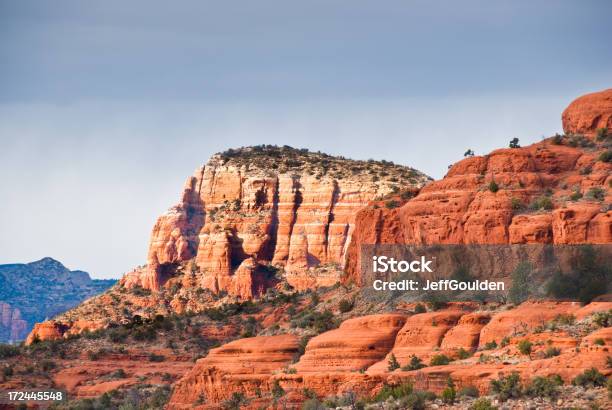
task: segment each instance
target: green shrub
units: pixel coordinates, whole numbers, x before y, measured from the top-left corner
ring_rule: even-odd
[[[499,188],[498,184],[494,181],[493,180],[489,183],[488,187],[489,191],[493,193],[494,193],[498,192]]]
[[[600,154],[598,158],[598,160],[603,162],[608,163],[612,162],[612,150],[608,149]]]
[[[552,140],[553,145],[561,145],[563,142],[563,136],[557,133],[556,133]]]
[[[161,362],[165,361],[165,356],[151,353],[150,355],[149,353],[149,361],[152,362]]]
[[[574,191],[570,196],[570,200],[573,201],[577,201],[583,197],[582,193],[578,190],[576,191]]]
[[[453,383],[452,379],[449,378],[447,383],[447,387],[442,391],[441,398],[444,403],[448,404],[452,404],[456,401],[457,394],[454,383]]]
[[[45,372],[47,372],[55,368],[56,366],[55,362],[54,362],[50,360],[44,360],[40,363],[41,369]]]
[[[420,358],[415,355],[412,355],[410,360],[408,364],[402,368],[402,370],[407,371],[419,370],[420,369],[426,367],[426,366],[422,361]]]
[[[125,372],[122,368],[120,368],[110,374],[111,377],[117,379],[122,379],[127,377],[126,373]]]
[[[597,338],[592,342],[596,345],[603,346],[605,345],[605,340],[602,338]]]
[[[532,349],[533,343],[528,340],[525,339],[520,341],[519,342],[517,346],[519,350],[520,353],[524,355],[530,355],[532,351]]]
[[[511,274],[512,284],[510,288],[508,296],[511,302],[515,304],[519,304],[525,301],[529,297],[530,279],[532,268],[528,262],[520,262]]]
[[[520,148],[519,142],[519,138],[514,137],[510,142],[509,145],[510,148]]]
[[[554,208],[554,204],[549,196],[541,196],[537,198],[536,198],[529,204],[528,208],[533,211],[544,210],[551,210]]]
[[[513,198],[515,197],[511,198],[511,208],[516,211],[522,210],[524,208],[524,204],[523,203],[519,198]]]
[[[490,385],[492,393],[496,394],[501,401],[505,401],[511,398],[520,398],[523,394],[523,387],[522,387],[519,374],[514,372],[506,377],[503,376],[496,380],[492,380]]]
[[[492,405],[491,401],[485,398],[482,398],[477,400],[470,406],[469,410],[497,410],[498,408]]]
[[[495,340],[488,342],[484,344],[483,350],[492,350],[497,348],[498,346]]]
[[[123,327],[119,327],[121,328],[116,328],[109,331],[108,334],[108,338],[111,342],[116,343],[121,343],[125,341],[129,335],[129,330]]]
[[[281,397],[285,395],[285,391],[280,385],[278,380],[275,380],[271,390],[272,396],[276,399]]]
[[[304,402],[302,406],[302,410],[324,410],[328,408],[317,399],[315,398],[310,398]]]
[[[612,326],[612,310],[610,310],[606,312],[596,312],[593,316],[593,322],[599,326],[602,327],[607,327]]]
[[[554,322],[559,325],[566,325],[570,326],[574,324],[576,320],[576,319],[575,315],[571,314],[560,314],[555,317]]]
[[[446,365],[450,363],[450,361],[451,361],[449,357],[443,354],[439,354],[433,356],[430,361],[430,366]]]
[[[479,392],[477,388],[476,387],[472,385],[462,387],[459,391],[458,394],[459,397],[469,397],[476,398],[479,396]]]
[[[559,355],[560,353],[560,349],[555,347],[551,347],[553,346],[546,348],[545,355],[544,353],[545,358],[551,358]]]
[[[500,345],[502,348],[507,346],[510,342],[510,338],[508,336],[504,336],[506,337],[502,338]]]
[[[354,301],[347,299],[342,299],[339,303],[339,308],[340,312],[344,313],[348,312],[352,310],[354,305]]]
[[[457,358],[461,360],[467,359],[467,358],[471,357],[472,354],[468,351],[463,348],[461,348],[457,350]]]
[[[572,384],[577,386],[590,387],[598,387],[603,386],[606,382],[606,377],[602,374],[595,368],[591,368],[586,370],[581,374],[577,376],[572,380]]]
[[[410,395],[414,392],[412,383],[404,383],[399,385],[389,385],[385,384],[381,390],[375,395],[373,401],[376,402],[381,402],[385,401],[390,398],[399,399]]]
[[[600,201],[603,201],[605,197],[605,192],[602,188],[598,187],[591,187],[585,196],[588,200],[589,199]]]
[[[2,375],[5,377],[11,377],[14,373],[14,368],[10,365],[4,365],[6,366],[2,367]]]
[[[539,376],[532,379],[529,385],[526,387],[525,392],[528,395],[532,397],[544,397],[553,398],[557,396],[559,391],[559,386],[563,385],[563,380],[557,375],[552,375],[547,377],[543,377]]]
[[[596,134],[596,136],[598,141],[602,141],[604,140],[609,136],[607,127],[602,127],[604,128],[598,128]]]
[[[224,409],[233,410],[238,410],[244,406],[248,402],[243,393],[239,392],[234,392],[231,397],[231,398],[223,402],[223,407]]]
[[[388,370],[392,372],[393,371],[401,367],[400,366],[400,365],[396,358],[394,354],[392,353],[389,358],[388,363]]]
[[[426,307],[423,304],[419,303],[415,305],[415,309],[414,310],[415,314],[426,313],[427,311]]]
[[[19,354],[19,348],[15,346],[8,344],[0,344],[0,359],[3,359],[15,356]]]
[[[390,200],[385,202],[385,207],[388,209],[393,209],[399,207],[399,202],[395,200]]]
[[[555,273],[546,285],[547,293],[551,296],[558,298],[577,299],[584,303],[588,303],[596,297],[607,292],[608,285],[612,280],[612,269],[603,262],[599,262],[597,250],[590,245],[582,245],[579,249],[579,253],[576,258],[572,261],[572,271],[568,273]]]

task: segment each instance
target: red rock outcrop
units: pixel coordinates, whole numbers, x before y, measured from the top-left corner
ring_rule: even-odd
[[[270,391],[271,387],[270,379],[273,372],[281,370],[290,364],[298,350],[298,338],[292,335],[282,335],[278,336],[266,336],[240,339],[229,343],[221,347],[211,350],[207,357],[198,360],[194,368],[181,379],[175,386],[169,407],[174,409],[183,408],[191,408],[197,402],[200,397],[205,397],[208,403],[219,403],[231,397],[233,392],[240,392],[249,397],[256,396],[256,392],[262,392]]]
[[[276,383],[284,390],[287,401],[297,408],[305,398],[302,393],[306,388],[321,397],[351,392],[361,397],[369,397],[386,384],[396,384],[409,381],[418,389],[440,392],[447,386],[448,378],[452,378],[457,387],[474,386],[482,393],[488,392],[490,380],[517,371],[525,381],[537,376],[560,375],[566,383],[588,368],[595,367],[605,375],[611,374],[612,370],[607,367],[608,347],[612,341],[611,328],[602,328],[582,337],[555,330],[533,333],[534,328],[560,314],[575,314],[584,319],[596,312],[612,309],[612,302],[595,302],[584,307],[571,303],[549,302],[526,302],[517,308],[499,312],[470,312],[454,308],[410,316],[395,314],[383,314],[360,317],[347,320],[337,329],[323,333],[309,341],[305,353],[295,365],[291,365],[291,359],[297,351],[297,337],[289,335],[241,339],[215,349],[205,358],[199,360],[194,368],[177,383],[168,407],[172,409],[190,408],[200,396],[207,399],[202,408],[216,408],[234,392],[239,392],[251,399],[251,407],[266,407],[272,402],[271,389]],[[486,351],[489,360],[480,360],[481,351],[466,359],[454,361],[447,365],[428,366],[416,371],[388,370],[389,357],[392,352],[403,366],[412,354],[422,358],[428,358],[436,354],[447,354],[460,348],[473,349],[491,339],[492,332],[512,336],[514,329],[521,329],[517,337],[510,337],[505,347]],[[532,340],[534,348],[530,357],[520,353],[516,343],[525,339]],[[544,356],[543,351],[550,346],[560,347],[560,355],[552,358]],[[360,371],[373,363],[365,372]]]
[[[29,345],[36,341],[53,340],[62,338],[68,327],[60,323],[52,321],[44,321],[46,322],[36,323],[33,329],[28,336],[25,343],[27,345]]]
[[[563,128],[566,133],[581,134],[593,134],[600,128],[608,128],[612,130],[612,89],[608,89],[604,91],[587,94],[576,99],[566,108],[562,115]]]
[[[181,263],[192,261],[191,269],[196,277],[196,285],[218,292],[223,291],[245,298],[251,298],[271,284],[265,280],[271,275],[258,267],[271,264],[282,267],[290,284],[299,289],[320,285],[331,285],[339,280],[341,270],[332,278],[322,277],[320,284],[317,275],[309,274],[310,269],[327,264],[344,265],[357,211],[373,200],[400,188],[418,189],[429,179],[411,169],[386,163],[354,161],[284,148],[252,147],[215,155],[187,181],[180,203],[159,218],[152,232],[147,266],[125,276],[121,283],[129,288],[137,285],[157,291],[175,273]]]
[[[452,244],[522,245],[539,244],[608,244],[612,242],[612,191],[610,187],[612,164],[598,159],[600,154],[606,150],[608,142],[604,139],[581,140],[575,136],[558,136],[526,147],[499,149],[483,156],[468,157],[454,164],[443,179],[428,184],[414,197],[392,212],[369,208],[361,210],[355,225],[353,240],[349,243],[346,280],[361,284],[366,283],[360,264],[361,243],[378,244],[401,243],[417,245]],[[567,132],[587,133],[610,124],[612,120],[612,89],[580,98],[570,105],[562,117]],[[472,274],[491,272],[491,266],[484,264]],[[516,264],[506,263],[496,269],[513,268]],[[531,252],[535,261],[538,257],[537,252]],[[506,276],[509,272],[498,272]]]
[[[543,326],[560,315],[568,315],[573,314],[579,310],[581,306],[579,302],[561,302],[538,301],[534,302],[525,302],[515,309],[509,310],[495,315],[487,325],[481,330],[480,339],[480,347],[489,342],[495,341],[498,343],[505,337],[531,331],[539,326]]]
[[[446,333],[457,324],[460,318],[468,312],[457,310],[447,310],[441,311],[416,314],[408,318],[402,328],[398,333],[393,346],[386,359],[375,364],[368,368],[368,373],[374,374],[387,371],[389,357],[392,353],[401,366],[407,365],[413,355],[423,359],[428,359],[431,354],[440,347]]]
[[[306,348],[305,353],[294,367],[301,373],[310,372],[333,371],[352,371],[361,370],[383,359],[393,346],[397,333],[406,321],[406,316],[397,314],[380,314],[354,318],[343,322],[339,328],[322,334],[310,340]]]

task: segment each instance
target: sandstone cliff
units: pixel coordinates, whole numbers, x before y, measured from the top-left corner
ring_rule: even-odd
[[[121,283],[128,287],[139,285],[147,289],[158,290],[189,261],[187,272],[194,286],[248,298],[255,296],[274,284],[276,270],[284,269],[283,277],[297,289],[334,284],[339,280],[340,268],[332,275],[313,274],[315,268],[327,265],[344,266],[347,249],[352,237],[357,211],[373,200],[407,190],[417,190],[430,180],[413,169],[382,161],[357,161],[285,147],[261,146],[238,149],[215,155],[187,181],[180,203],[160,217],[153,228],[146,268],[126,275]]]
[[[443,179],[428,184],[412,199],[396,210],[383,210],[370,207],[360,210],[357,216],[353,239],[349,244],[348,261],[349,279],[362,284],[360,268],[360,243],[401,243],[422,245],[435,244],[606,244],[612,243],[612,128],[607,129],[612,119],[612,89],[578,98],[563,112],[563,126],[566,132],[525,147],[498,149],[486,155],[468,157],[454,164]]]

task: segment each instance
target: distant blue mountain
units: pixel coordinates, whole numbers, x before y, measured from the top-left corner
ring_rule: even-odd
[[[48,257],[26,264],[8,264],[0,265],[0,342],[19,341],[25,338],[35,323],[57,315],[77,305],[86,299],[103,292],[114,284],[117,280],[92,280],[88,273],[80,270],[71,271],[58,261]]]

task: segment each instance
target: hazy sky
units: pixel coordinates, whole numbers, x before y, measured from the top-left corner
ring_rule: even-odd
[[[386,159],[410,165],[438,178],[470,147],[480,154],[506,145],[511,137],[519,137],[523,145],[560,130],[560,112],[576,95],[612,87],[612,1],[374,1],[345,0],[271,1],[130,1],[0,0],[0,263],[26,262],[50,255],[73,269],[87,270],[97,277],[114,277],[145,261],[149,234],[156,217],[178,200],[183,181],[214,152],[231,147],[266,143],[285,144],[363,159]]]

